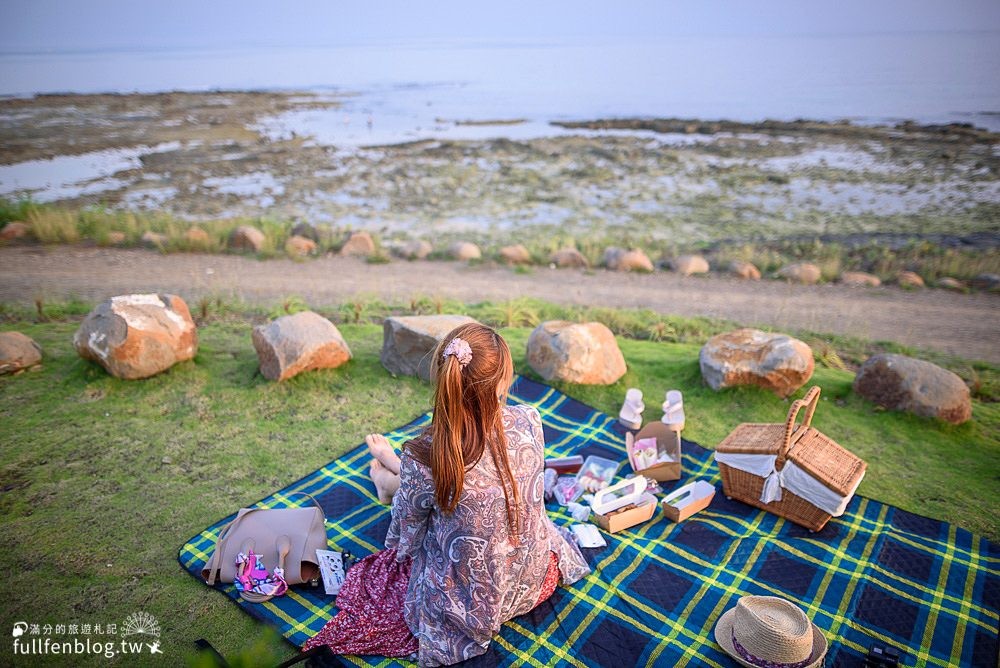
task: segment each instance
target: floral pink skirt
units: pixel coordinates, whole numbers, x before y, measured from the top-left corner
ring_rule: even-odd
[[[418,652],[418,642],[407,627],[403,615],[404,603],[410,575],[411,562],[408,558],[402,562],[396,562],[396,549],[387,549],[364,558],[349,569],[337,600],[338,612],[320,631],[305,644],[303,651],[322,645],[328,645],[334,653],[353,655],[377,655],[389,657],[404,657]],[[536,606],[549,598],[559,583],[558,557],[554,552],[550,552],[549,563]]]

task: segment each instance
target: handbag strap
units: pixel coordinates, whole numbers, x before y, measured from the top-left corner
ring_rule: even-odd
[[[209,571],[205,582],[210,586],[215,584],[216,574],[220,566],[219,562],[222,557],[224,544],[226,539],[236,524],[244,517],[253,512],[263,510],[271,510],[271,508],[246,508],[241,510],[237,517],[226,526],[217,539],[215,548],[205,567]],[[312,502],[319,511],[325,522],[325,512],[322,507],[312,495],[302,492],[295,492],[287,496],[305,496]]]
[[[234,527],[242,517],[256,509],[241,509],[238,514],[222,531],[216,541],[215,547],[211,556],[206,564],[205,568],[208,572],[206,579],[206,583],[211,586],[215,584],[216,574],[220,567],[219,563],[223,554],[226,539]]]
[[[311,500],[315,506],[319,509],[325,520],[325,512],[322,507],[315,498],[311,495],[307,493],[303,492],[294,492],[286,496],[304,496]]]

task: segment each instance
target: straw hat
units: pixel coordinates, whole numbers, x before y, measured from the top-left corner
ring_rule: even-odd
[[[718,644],[740,664],[754,668],[810,668],[821,665],[827,650],[827,641],[820,629],[810,621],[803,611],[791,602],[781,598],[765,596],[743,596],[738,601],[736,607],[725,612],[719,619],[715,628],[715,638]]]

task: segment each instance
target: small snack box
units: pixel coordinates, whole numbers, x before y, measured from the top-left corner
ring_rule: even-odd
[[[652,518],[657,508],[656,497],[647,492],[643,492],[638,499],[635,506],[621,510],[614,510],[605,515],[594,513],[594,519],[601,528],[610,533],[616,533],[647,521]]]
[[[553,494],[556,501],[562,506],[566,506],[570,503],[577,501],[583,494],[584,490],[574,476],[559,476],[556,481],[553,490]]]
[[[558,458],[546,458],[544,464],[545,468],[552,469],[559,475],[570,474],[574,474],[578,472],[582,466],[584,461],[582,456],[578,455]]]
[[[630,432],[626,434],[626,448],[631,466],[635,472],[661,482],[681,479],[681,441],[680,432],[672,430],[660,421],[656,421],[647,424],[633,436]],[[652,439],[655,439],[655,453],[652,448]]]
[[[685,520],[709,505],[715,496],[716,490],[715,486],[703,479],[683,486],[666,496],[661,502],[666,517],[675,523]]]
[[[591,507],[594,512],[602,515],[606,515],[625,506],[637,503],[646,489],[647,485],[646,479],[640,475],[624,480],[594,493]]]
[[[608,487],[616,475],[620,466],[620,462],[593,455],[589,455],[576,475],[577,484],[586,492],[593,493]]]

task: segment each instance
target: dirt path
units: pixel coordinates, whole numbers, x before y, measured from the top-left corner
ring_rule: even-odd
[[[339,303],[354,295],[373,295],[387,301],[404,303],[416,296],[440,296],[470,302],[532,296],[560,303],[649,308],[664,313],[721,317],[742,323],[849,335],[876,340],[890,340],[1000,364],[1000,294],[958,294],[940,290],[904,291],[892,287],[852,288],[838,285],[798,286],[773,281],[747,282],[717,276],[685,278],[666,272],[638,275],[539,268],[528,274],[518,274],[504,267],[469,267],[455,262],[404,262],[374,265],[350,258],[328,257],[299,263],[284,259],[264,261],[232,255],[162,254],[146,250],[73,247],[14,246],[0,249],[0,301],[30,303],[37,297],[52,300],[74,296],[93,301],[128,292],[174,291],[190,301],[202,296],[238,297],[253,302],[272,302],[295,294],[314,306]]]

